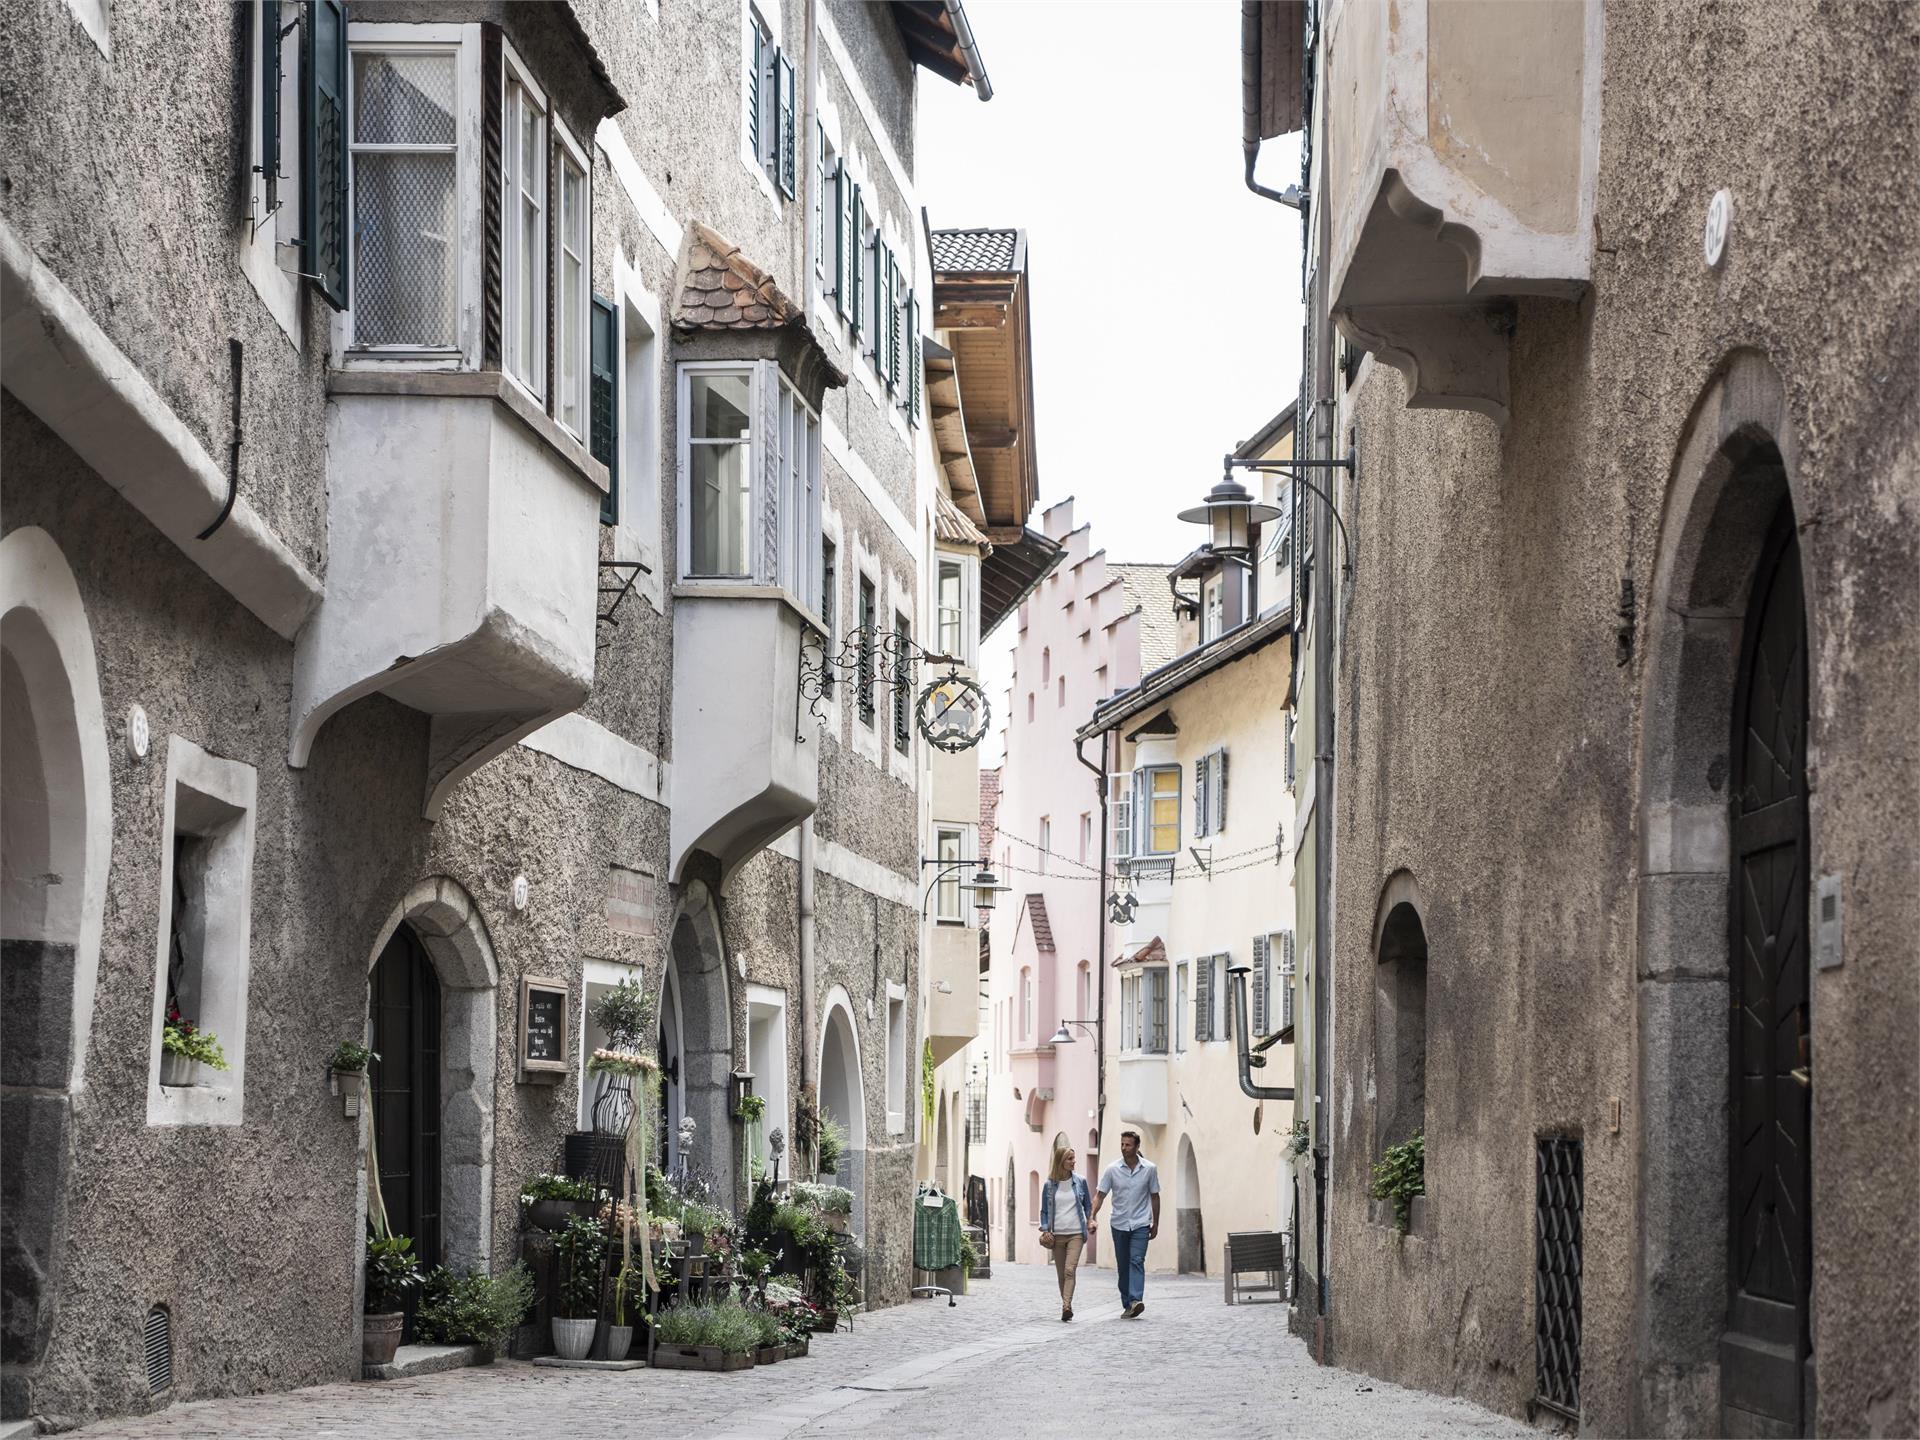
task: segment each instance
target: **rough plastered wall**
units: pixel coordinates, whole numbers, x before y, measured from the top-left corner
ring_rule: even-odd
[[[149,1409],[139,1326],[151,1304],[169,1304],[175,1318],[174,1399],[287,1388],[356,1374],[360,1226],[355,1127],[328,1090],[325,1067],[334,1045],[366,1024],[364,916],[378,876],[419,872],[428,839],[419,812],[426,740],[424,719],[378,698],[350,708],[332,723],[306,771],[286,767],[290,648],[246,613],[9,396],[0,400],[0,501],[9,531],[34,524],[51,534],[76,576],[96,650],[112,767],[112,863],[84,1091],[76,1098],[65,1235],[46,1361],[31,1390],[32,1411],[73,1420]],[[158,945],[167,743],[172,734],[256,769],[258,784],[252,884],[248,1026],[242,1125],[149,1126],[147,1096]],[[139,761],[122,742],[121,723],[133,704],[146,708],[154,742]]]
[[[1533,1140],[1566,1129],[1586,1137],[1583,1429],[1635,1434],[1639,1301],[1636,964],[1637,795],[1646,647],[1614,663],[1622,577],[1643,597],[1635,641],[1643,642],[1670,471],[1692,406],[1731,353],[1758,350],[1781,376],[1798,459],[1793,481],[1810,604],[1813,870],[1844,877],[1844,965],[1815,975],[1815,1313],[1820,1433],[1908,1433],[1920,1426],[1920,1253],[1904,1188],[1883,1181],[1920,1168],[1920,969],[1916,968],[1914,691],[1920,686],[1920,426],[1910,399],[1920,385],[1920,231],[1910,207],[1884,202],[1908,184],[1920,122],[1920,15],[1905,7],[1609,5],[1595,276],[1584,302],[1521,304],[1512,353],[1513,420],[1504,434],[1477,416],[1406,411],[1400,377],[1369,361],[1352,402],[1361,463],[1348,514],[1357,544],[1338,685],[1332,1337],[1337,1361],[1521,1414],[1533,1390]],[[1368,1219],[1367,1166],[1373,1156],[1373,934],[1382,886],[1403,867],[1418,881],[1428,939],[1427,1226],[1404,1241]],[[1703,265],[1700,236],[1709,197],[1723,186],[1735,196],[1730,252],[1718,271]],[[1618,1135],[1607,1124],[1612,1098],[1625,1107]]]

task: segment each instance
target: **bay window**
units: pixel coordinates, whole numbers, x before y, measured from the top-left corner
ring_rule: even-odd
[[[937,592],[936,596],[937,628],[936,644],[941,654],[957,658],[966,659],[966,573],[964,563],[958,559],[942,558],[938,564]]]
[[[680,577],[687,582],[724,581],[780,587],[808,612],[822,598],[820,423],[817,415],[771,360],[732,362],[686,362],[680,367],[681,501]],[[772,539],[771,546],[755,543],[762,535]]]
[[[511,53],[506,62],[503,151],[505,208],[504,300],[506,369],[538,399],[545,398],[546,304],[546,102]]]
[[[961,896],[961,871],[957,868],[943,871],[936,887],[936,918],[940,923],[963,924],[965,919]],[[960,827],[941,826],[936,828],[936,857],[942,866],[956,866],[964,857],[965,831]]]
[[[1136,795],[1134,811],[1138,824],[1137,854],[1145,855],[1169,855],[1179,850],[1181,770],[1179,766],[1151,766],[1135,771]]]

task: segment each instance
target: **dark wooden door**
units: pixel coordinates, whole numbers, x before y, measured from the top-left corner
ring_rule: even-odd
[[[1811,1104],[1807,798],[1806,793],[1807,664],[1801,568],[1791,513],[1783,513],[1757,571],[1736,690],[1730,860],[1731,1054],[1728,1330],[1722,1347],[1723,1425],[1727,1433],[1803,1435],[1811,1428],[1813,1368],[1809,1319],[1811,1240]]]
[[[398,928],[374,968],[371,981],[373,1047],[380,1058],[370,1066],[370,1080],[380,1185],[391,1230],[413,1238],[415,1255],[424,1270],[442,1259],[440,1085],[441,991],[431,963],[416,935],[404,924]]]

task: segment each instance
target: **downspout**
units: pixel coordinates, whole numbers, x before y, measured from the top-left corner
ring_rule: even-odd
[[[944,0],[944,7],[952,25],[979,100],[985,102],[992,98],[993,91],[967,17],[959,0]]]
[[[1100,883],[1096,890],[1097,927],[1096,1074],[1096,1133],[1104,1138],[1104,1110],[1106,1098],[1104,1079],[1106,1057],[1104,1019],[1106,994],[1107,936],[1106,898],[1103,892],[1106,884],[1110,830],[1108,819],[1107,771],[1109,731],[1101,734],[1102,749],[1100,766],[1087,760],[1083,752],[1084,739],[1076,739],[1075,757],[1095,775],[1100,819]]]
[[[812,1059],[816,1047],[815,940],[815,851],[814,822],[811,816],[802,822],[799,835],[798,947],[802,1004],[802,1040],[800,1060],[800,1084],[803,1093],[814,1081]]]
[[[1262,138],[1260,132],[1260,97],[1262,0],[1242,0],[1242,96],[1243,144],[1246,186],[1253,193],[1298,210],[1303,206],[1304,198],[1298,186],[1289,186],[1284,193],[1259,184],[1254,176]]]

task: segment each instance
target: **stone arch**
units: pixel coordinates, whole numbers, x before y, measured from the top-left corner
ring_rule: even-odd
[[[1417,882],[1410,872],[1401,870],[1388,878],[1377,904],[1373,928],[1374,981],[1375,1156],[1425,1130],[1426,1118],[1428,945],[1424,919],[1426,910]]]
[[[818,1096],[821,1116],[836,1119],[846,1131],[847,1144],[838,1179],[854,1194],[854,1233],[863,1233],[866,1132],[866,1107],[863,1064],[851,998],[843,987],[836,985],[829,990],[821,1016]]]
[[[716,1203],[734,1209],[736,1202],[736,1170],[728,1083],[734,1067],[733,1008],[726,947],[718,907],[710,887],[696,879],[682,887],[671,935],[659,1010],[663,1023],[677,1027],[678,1077],[667,1081],[669,1121],[676,1127],[685,1116],[695,1120],[694,1155],[681,1157],[677,1133],[666,1137],[671,1160],[687,1160],[691,1171],[711,1185]]]
[[[401,924],[410,927],[431,961],[442,992],[440,1065],[442,1250],[447,1264],[491,1269],[493,1238],[493,1176],[499,968],[489,929],[477,905],[458,881],[435,875],[414,885],[384,921],[366,960],[369,975]],[[362,1114],[362,1127],[372,1126],[371,1114]]]
[[[1196,1152],[1191,1136],[1183,1132],[1178,1145],[1175,1200],[1176,1208],[1177,1266],[1180,1273],[1206,1274],[1205,1256],[1206,1252],[1202,1215],[1201,1191]]]
[[[55,540],[43,529],[24,526],[0,540],[0,996],[9,1022],[7,1043],[0,1047],[0,1264],[5,1278],[0,1353],[9,1374],[0,1392],[0,1418],[23,1418],[33,1410],[31,1386],[54,1322],[71,1148],[72,1098],[84,1085],[113,835],[110,770],[96,656],[79,588]]]
[[[1634,1430],[1641,1433],[1719,1433],[1722,1351],[1728,1308],[1729,1025],[1731,972],[1728,937],[1733,713],[1753,582],[1779,517],[1807,514],[1797,479],[1797,446],[1782,377],[1763,353],[1744,349],[1729,355],[1706,384],[1683,430],[1668,482],[1646,614],[1637,775],[1638,883],[1635,985],[1639,1122],[1636,1329],[1640,1382]],[[1808,586],[1803,619],[1809,652],[1818,653],[1819,617]],[[1817,746],[1817,705],[1808,707],[1809,744]]]

